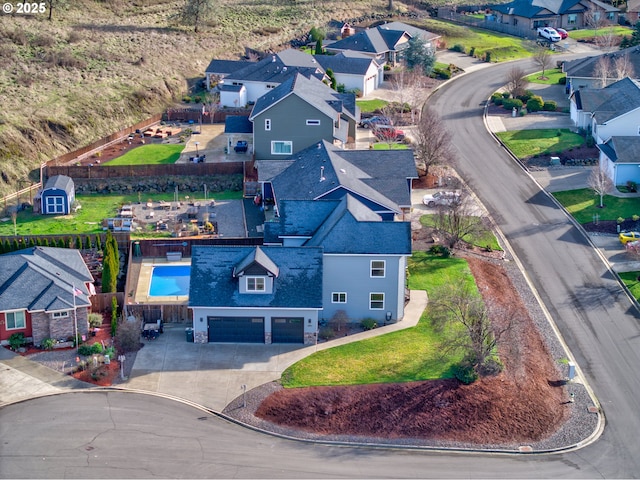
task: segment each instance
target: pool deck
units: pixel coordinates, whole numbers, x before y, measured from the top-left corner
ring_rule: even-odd
[[[137,281],[130,277],[129,282],[134,281],[135,289],[134,288],[133,299],[128,303],[141,304],[155,304],[159,305],[166,304],[181,304],[186,305],[188,302],[188,295],[156,296],[149,296],[149,292],[153,267],[157,265],[191,265],[191,258],[184,258],[179,261],[169,261],[165,258],[144,258],[139,264],[139,269]]]

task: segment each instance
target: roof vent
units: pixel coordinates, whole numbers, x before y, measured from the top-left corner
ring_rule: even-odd
[[[324,173],[324,166],[321,166],[320,169],[320,182],[324,181],[325,180]]]
[[[275,63],[276,61],[276,57],[274,54],[272,57],[272,62]]]
[[[341,173],[346,174],[346,170],[343,168],[341,168],[340,171]]]

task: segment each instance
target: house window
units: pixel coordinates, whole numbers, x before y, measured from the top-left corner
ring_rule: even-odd
[[[370,293],[370,309],[373,310],[377,310],[384,309],[384,293]]]
[[[309,126],[319,126],[320,124],[320,120],[312,119],[307,119],[306,121],[306,125]]]
[[[606,19],[609,21],[613,21],[615,17],[615,16],[614,12],[608,12],[606,16]]]
[[[575,25],[577,22],[577,14],[569,14],[567,17],[567,23],[570,25]]]
[[[25,311],[16,311],[10,312],[5,313],[6,325],[6,330],[19,329],[24,329],[26,326],[25,315]]]
[[[346,303],[347,301],[347,294],[344,292],[333,292],[332,295],[332,303]]]
[[[265,279],[262,277],[247,277],[246,282],[247,280],[247,291],[254,292],[265,292]]]
[[[383,260],[373,260],[371,261],[370,276],[373,277],[385,277],[385,261]]]
[[[271,119],[265,119],[265,131],[270,131],[271,129]]]
[[[61,312],[53,312],[52,314],[52,318],[54,319],[65,318],[69,317],[69,312],[67,311],[63,311]]]
[[[60,214],[64,213],[64,198],[61,196],[47,196],[46,199],[46,212],[49,213],[60,213]]]
[[[292,154],[292,141],[271,141],[271,154],[278,155],[288,155]]]

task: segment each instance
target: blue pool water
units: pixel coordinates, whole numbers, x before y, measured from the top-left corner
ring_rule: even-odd
[[[167,265],[165,266],[153,266],[149,291],[149,296],[179,296],[188,295],[189,291],[190,275],[191,265]]]

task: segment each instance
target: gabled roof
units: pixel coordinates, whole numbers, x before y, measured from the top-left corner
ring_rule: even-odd
[[[619,58],[627,56],[630,63],[633,67],[636,77],[640,74],[640,46],[635,46],[609,53],[604,53],[600,55],[591,56],[571,61],[567,61],[563,63],[563,71],[568,77],[581,78],[596,78],[594,74],[596,64],[601,57],[608,58],[612,65]]]
[[[224,133],[253,133],[253,123],[249,121],[248,116],[227,116],[225,119],[225,128]]]
[[[584,112],[591,112],[599,124],[603,124],[610,120],[640,108],[640,83],[627,77],[612,84],[600,89],[590,88],[579,89],[574,92],[573,96],[576,103]]]
[[[336,55],[315,55],[316,61],[326,70],[331,69],[334,73],[360,75],[365,75],[372,65],[377,69],[379,66],[375,60],[358,52],[344,51]]]
[[[57,175],[49,178],[46,182],[44,190],[53,189],[57,189],[62,190],[68,193],[73,192],[74,188],[74,184],[73,179],[69,177],[64,175]]]
[[[205,73],[221,75],[224,76],[237,71],[247,66],[252,63],[257,63],[244,60],[219,60],[213,59],[205,71]]]
[[[308,78],[298,73],[290,77],[277,87],[260,97],[256,102],[250,116],[250,121],[282,100],[290,95],[295,95],[302,99],[308,104],[313,106],[330,118],[335,118],[337,113],[346,115],[351,118],[355,118],[356,113],[355,98],[355,94],[342,94],[336,92],[319,80],[314,78]]]
[[[395,51],[402,38],[412,36],[404,30],[393,30],[379,26],[379,27],[363,30],[353,35],[327,45],[326,47],[331,50],[348,50],[378,55],[391,51]]]
[[[226,84],[233,81],[242,82],[256,82],[273,83],[277,84],[281,83],[291,76],[299,73],[307,77],[315,77],[320,79],[324,78],[325,74],[324,70],[319,65],[315,64],[300,66],[295,63],[302,63],[298,57],[292,60],[293,56],[286,54],[283,56],[289,61],[294,61],[293,65],[288,65],[277,53],[257,62],[249,62],[245,67],[228,74],[225,78]],[[309,59],[313,60],[312,56],[308,55]]]
[[[348,194],[338,200],[297,201],[293,200],[283,200],[278,222],[265,222],[265,243],[279,243],[283,237],[301,237],[306,238],[304,246],[322,246],[325,253],[348,254],[411,254],[410,222],[381,221],[381,217],[368,208],[354,197]]]
[[[323,269],[322,248],[298,247],[264,246],[259,249],[279,268],[279,277],[273,280],[273,292],[261,294],[239,294],[239,279],[232,276],[233,269],[257,248],[255,247],[225,246],[199,246],[193,246],[189,296],[189,307],[241,307],[286,308],[322,308],[322,277]]]
[[[612,161],[616,163],[621,163],[640,164],[640,137],[634,136],[614,136],[603,144],[598,144],[597,147]]]
[[[592,3],[606,11],[619,11],[619,9],[596,0],[515,0],[505,4],[492,5],[491,8],[496,11],[506,14],[528,18],[543,18],[571,13],[577,13],[587,11],[589,8],[587,4]]]
[[[5,254],[0,256],[0,311],[5,311],[17,309],[26,309],[30,311],[51,311],[68,310],[74,307],[74,297],[72,291],[74,286],[83,293],[75,297],[75,304],[79,307],[87,307],[91,305],[88,299],[88,291],[84,283],[94,281],[78,250],[49,247],[34,247]]]
[[[233,274],[234,277],[238,277],[244,275],[245,273],[250,267],[257,266],[273,276],[278,277],[279,270],[277,266],[263,251],[258,245],[243,259],[238,263],[234,269]]]
[[[388,22],[378,26],[380,29],[387,30],[393,30],[407,32],[412,38],[420,36],[423,40],[428,42],[441,37],[442,36],[428,31],[402,22],[395,21],[393,22]]]
[[[292,156],[293,163],[271,181],[277,201],[292,199],[296,200],[313,200],[322,198],[328,195],[335,197],[351,193],[378,205],[381,209],[400,213],[402,207],[411,205],[408,178],[416,178],[417,174],[412,150],[340,150],[324,140],[301,151]]]

